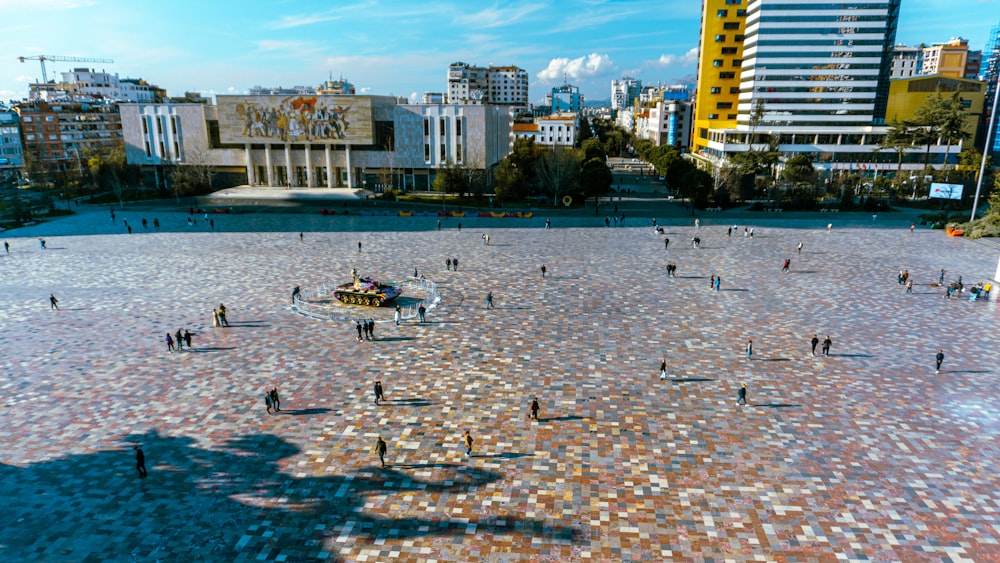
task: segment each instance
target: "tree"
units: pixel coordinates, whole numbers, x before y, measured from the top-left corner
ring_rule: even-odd
[[[596,139],[588,139],[581,144],[581,149],[583,153],[583,160],[586,162],[592,159],[599,159],[603,162],[606,161],[606,152],[601,142]]]
[[[570,150],[553,146],[552,150],[546,152],[540,160],[537,172],[544,188],[553,198],[553,204],[557,205],[560,199],[571,191],[579,175],[579,171],[576,155]]]
[[[913,125],[914,145],[926,147],[924,161],[925,168],[930,165],[930,149],[941,137],[940,127],[944,119],[945,103],[939,91],[933,96],[928,98],[922,106],[917,109],[911,122]]]
[[[432,184],[433,189],[444,194],[452,193],[460,195],[465,192],[466,180],[464,170],[460,167],[456,165],[449,159],[443,167],[437,169],[434,180]]]
[[[938,124],[941,137],[946,144],[943,168],[945,173],[945,180],[948,180],[948,162],[951,144],[960,144],[971,136],[965,129],[966,119],[964,104],[960,96],[960,92],[956,89],[951,98],[942,105],[939,116],[940,120]]]
[[[809,156],[803,154],[799,154],[789,158],[782,173],[782,178],[793,185],[801,186],[814,184],[816,179],[816,171]]]
[[[597,208],[596,203],[596,198],[608,193],[613,180],[611,172],[603,158],[592,158],[585,161],[581,167],[580,172],[580,185],[584,199],[591,197],[595,198],[595,213]]]
[[[496,196],[501,202],[509,200],[520,199],[524,195],[521,189],[521,181],[517,170],[509,159],[505,158],[499,165],[494,172],[494,192]]]
[[[890,126],[885,136],[879,144],[880,149],[889,149],[894,150],[897,154],[897,174],[901,173],[903,155],[906,150],[913,147],[915,138],[914,127],[908,122],[893,122]]]

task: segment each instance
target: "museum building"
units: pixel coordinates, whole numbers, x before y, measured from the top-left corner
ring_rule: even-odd
[[[513,113],[510,106],[488,105],[412,104],[391,96],[294,94],[290,95],[218,95],[215,103],[122,103],[119,108],[128,163],[141,166],[149,184],[169,190],[169,173],[174,167],[204,166],[213,168],[215,187],[230,187],[238,185],[323,188],[380,188],[390,183],[395,189],[430,191],[436,170],[451,165],[489,171],[513,150]]]

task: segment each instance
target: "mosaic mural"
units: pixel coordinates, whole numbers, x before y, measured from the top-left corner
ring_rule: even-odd
[[[296,142],[340,144],[372,144],[372,112],[369,98],[352,96],[292,95],[268,96],[217,96],[221,142],[228,143]]]

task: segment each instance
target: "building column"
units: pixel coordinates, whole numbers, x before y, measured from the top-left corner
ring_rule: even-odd
[[[313,176],[312,164],[311,157],[311,145],[307,143],[305,146],[305,155],[307,187],[311,188],[314,187]]]
[[[348,188],[354,188],[353,175],[353,171],[351,163],[351,156],[350,145],[345,145],[346,170],[347,172],[347,184]]]
[[[275,184],[273,163],[272,161],[271,144],[267,143],[269,144],[265,144],[265,160],[267,171],[267,182],[268,186],[274,186]]]
[[[332,189],[335,185],[335,182],[332,164],[332,153],[330,144],[325,144],[325,156],[327,175],[327,187]]]
[[[247,181],[248,185],[252,186],[255,184],[254,171],[254,167],[252,159],[252,153],[250,144],[245,144],[245,157],[246,163]]]
[[[292,168],[291,163],[291,155],[290,144],[286,143],[284,145],[285,166],[286,170],[286,186],[290,188],[293,184]]]

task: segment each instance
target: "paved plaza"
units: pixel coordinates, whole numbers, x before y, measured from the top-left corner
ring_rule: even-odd
[[[0,255],[0,334],[2,378],[0,561],[797,561],[1000,561],[1000,410],[995,406],[1000,364],[998,303],[944,298],[936,284],[941,267],[968,286],[993,276],[1000,250],[993,244],[946,237],[941,231],[909,230],[909,219],[843,215],[828,232],[826,214],[785,220],[760,214],[753,238],[741,236],[750,215],[702,217],[697,250],[690,218],[664,219],[669,248],[636,209],[625,228],[603,228],[603,218],[534,219],[469,219],[460,232],[451,218],[439,232],[428,217],[335,218],[346,230],[322,228],[320,215],[217,216],[216,230],[187,226],[184,212],[120,211],[115,224],[103,209],[3,234],[11,253]],[[380,279],[401,279],[417,270],[440,287],[441,299],[424,324],[379,322],[372,342],[357,343],[353,324],[313,321],[290,310],[290,290],[348,281],[351,268]],[[181,328],[192,331],[194,349],[167,353],[164,336]],[[833,340],[829,358],[810,354],[811,335]],[[264,392],[276,386],[281,396],[281,413],[265,413]],[[231,328],[211,328],[211,311],[223,302]],[[137,478],[133,445],[144,449],[149,478]],[[389,443],[384,470],[373,450],[379,434]],[[912,295],[896,282],[902,268],[915,280]],[[373,381],[383,381],[386,403],[373,404]],[[156,215],[164,227],[143,229],[139,220]],[[737,406],[737,388],[746,383],[749,405]],[[461,441],[467,429],[476,441],[470,457]],[[529,420],[531,398],[540,401],[539,421]],[[665,276],[666,261],[677,262],[677,278]],[[933,359],[940,348],[946,357],[937,376]],[[709,276],[722,276],[720,291],[709,289]],[[457,273],[444,267],[448,257],[460,259]],[[486,292],[493,291],[496,309],[486,310]],[[665,357],[669,378],[658,378]]]

